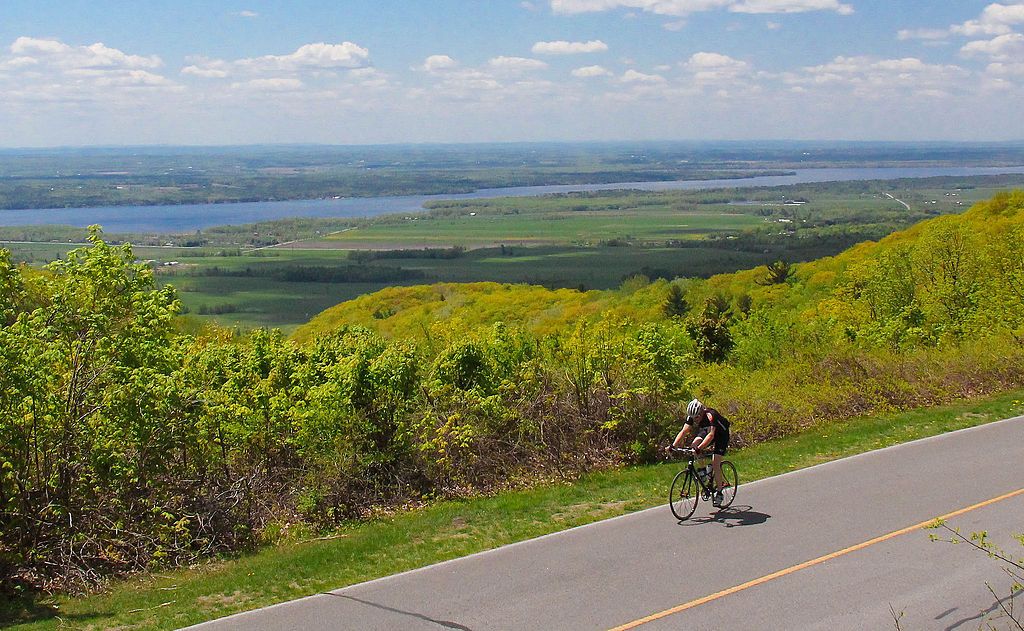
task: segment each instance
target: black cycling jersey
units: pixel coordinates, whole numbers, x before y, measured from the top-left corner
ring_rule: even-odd
[[[716,410],[708,408],[700,415],[697,424],[698,436],[702,437],[707,435],[712,427],[715,429],[713,453],[724,456],[727,450],[729,443],[729,421],[720,413]]]
[[[701,429],[714,426],[716,430],[724,430],[727,434],[729,431],[729,421],[721,413],[714,409],[706,408],[703,414],[699,416],[697,427]]]

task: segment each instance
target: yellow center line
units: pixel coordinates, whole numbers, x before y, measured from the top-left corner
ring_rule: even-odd
[[[838,551],[795,565],[729,588],[647,616],[614,628],[610,631],[625,631],[642,625],[704,604],[807,568],[868,547],[873,545],[934,524],[938,520],[948,520],[966,513],[1024,493],[1024,488],[987,500],[911,526],[906,527]]]

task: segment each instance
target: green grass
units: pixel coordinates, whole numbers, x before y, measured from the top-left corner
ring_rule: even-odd
[[[766,223],[762,217],[724,212],[706,213],[674,212],[669,209],[645,209],[641,210],[617,211],[558,212],[554,210],[544,213],[464,215],[453,217],[411,216],[405,220],[370,225],[332,235],[330,240],[351,245],[372,244],[378,247],[385,243],[388,247],[412,247],[461,245],[466,247],[504,243],[575,243],[592,244],[604,240],[629,237],[639,239],[681,239],[691,235],[727,230],[739,230],[759,227]]]
[[[555,483],[483,498],[447,502],[347,527],[328,539],[290,542],[232,559],[206,563],[194,568],[121,582],[105,593],[81,598],[62,597],[0,605],[0,621],[14,622],[13,612],[19,611],[17,629],[49,629],[70,625],[76,628],[174,628],[419,567],[664,503],[669,483],[679,464],[670,463],[589,474],[571,483]],[[1010,417],[1024,412],[1024,391],[1015,391],[987,399],[885,416],[822,425],[793,436],[733,453],[743,483],[882,447]],[[663,518],[672,519],[666,507]]]

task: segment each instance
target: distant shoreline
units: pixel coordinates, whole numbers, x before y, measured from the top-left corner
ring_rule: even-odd
[[[615,190],[664,191],[770,187],[837,181],[882,181],[939,177],[961,177],[1024,174],[1024,166],[998,167],[932,167],[800,169],[789,175],[775,175],[725,179],[628,182],[597,184],[532,186],[484,189],[462,194],[419,195],[255,202],[128,206],[106,206],[60,209],[0,210],[0,226],[25,226],[58,225],[83,227],[94,224],[102,225],[107,233],[133,233],[182,234],[217,226],[242,225],[282,219],[323,217],[364,218],[388,214],[424,212],[424,204],[433,201],[487,199],[506,197],[533,197],[554,194],[580,193]]]

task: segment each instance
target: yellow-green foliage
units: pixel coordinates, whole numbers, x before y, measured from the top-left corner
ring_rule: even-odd
[[[653,282],[629,278],[618,290],[582,292],[490,283],[392,288],[336,306],[316,318],[289,340],[263,330],[241,340],[215,334],[181,335],[172,324],[178,305],[172,288],[157,289],[150,270],[136,263],[129,246],[113,248],[92,234],[93,246],[75,251],[43,275],[26,274],[0,249],[0,525],[0,592],[14,580],[45,585],[90,582],[104,572],[127,571],[245,547],[274,521],[333,527],[344,519],[432,498],[500,488],[523,477],[563,475],[617,463],[650,461],[679,429],[678,404],[697,394],[731,418],[736,445],[777,437],[811,424],[967,397],[1018,386],[1024,381],[1024,192],[1000,195],[960,216],[939,217],[876,242],[792,269],[784,263],[698,281]]]
[[[442,321],[457,325],[465,331],[475,330],[499,322],[520,326],[537,335],[555,333],[570,328],[578,321],[601,316],[629,317],[640,322],[660,318],[660,305],[667,290],[667,282],[661,281],[649,285],[645,282],[634,287],[626,286],[621,290],[581,292],[569,289],[550,290],[539,286],[490,283],[450,284],[446,283],[427,286],[393,287],[340,304],[325,311],[295,332],[292,339],[304,341],[347,325],[365,326],[389,337],[428,337],[431,324]]]
[[[999,195],[959,216],[944,216],[926,221],[876,242],[864,242],[836,256],[797,265],[792,276],[780,284],[766,284],[764,267],[687,282],[686,300],[696,312],[712,297],[721,296],[733,309],[733,313],[768,311],[772,320],[814,331],[817,337],[829,330],[835,343],[854,340],[861,346],[915,347],[928,346],[1021,327],[1024,323],[1021,306],[1024,295],[1024,190]],[[609,317],[648,323],[666,317],[661,309],[669,284],[626,281],[620,290],[579,292],[571,290],[489,283],[451,284],[387,289],[328,309],[296,332],[294,339],[301,341],[349,324],[369,327],[388,337],[424,339],[434,322],[446,321],[468,331],[500,322],[512,323],[536,335],[557,334],[583,320],[593,321]]]

